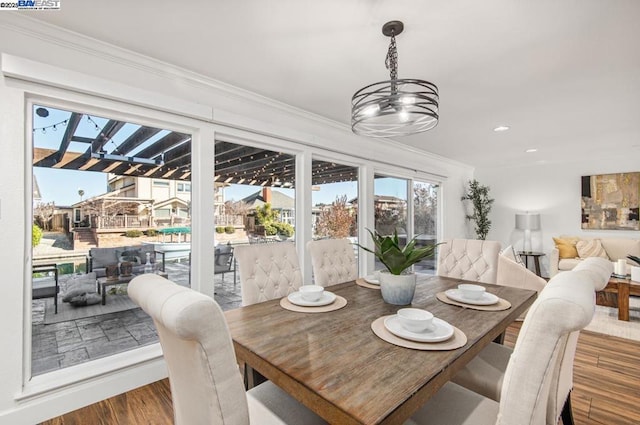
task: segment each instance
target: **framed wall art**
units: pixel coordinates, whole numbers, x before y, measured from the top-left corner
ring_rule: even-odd
[[[639,210],[640,202],[640,172],[608,174],[586,176],[582,176],[581,219],[582,229],[595,230],[640,230]]]

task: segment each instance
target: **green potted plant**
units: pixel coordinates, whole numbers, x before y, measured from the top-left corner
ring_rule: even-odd
[[[391,236],[384,236],[375,231],[367,229],[373,240],[375,246],[373,250],[359,244],[355,244],[368,252],[372,253],[387,269],[380,272],[380,286],[383,299],[388,303],[398,305],[406,305],[411,303],[415,292],[416,275],[409,269],[415,264],[428,257],[433,255],[438,244],[421,247],[416,246],[418,235],[409,241],[404,247],[400,247],[397,231]]]

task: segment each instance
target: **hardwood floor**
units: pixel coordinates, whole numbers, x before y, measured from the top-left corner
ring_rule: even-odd
[[[583,331],[579,339],[574,368],[574,389],[572,396],[574,417],[576,425],[631,425],[640,423],[640,342],[634,341]],[[160,425],[173,423],[171,397],[168,379],[108,399],[45,422],[42,425],[77,425],[84,424],[107,425],[136,425],[149,424]],[[521,325],[517,323],[509,327],[505,340],[506,345],[513,346]]]

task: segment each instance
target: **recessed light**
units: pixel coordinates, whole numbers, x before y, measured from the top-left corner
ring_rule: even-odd
[[[493,129],[494,132],[503,132],[508,130],[511,128],[508,126],[498,126]]]
[[[533,148],[529,149],[528,149],[524,152],[529,153],[537,152],[538,149],[534,148]]]

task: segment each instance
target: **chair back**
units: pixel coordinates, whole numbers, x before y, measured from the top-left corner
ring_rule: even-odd
[[[220,245],[215,248],[214,259],[214,273],[220,273],[230,271],[232,271],[233,259],[233,247],[230,245]]]
[[[498,425],[529,424],[544,424],[547,418],[547,409],[553,382],[556,378],[570,333],[578,331],[586,326],[592,319],[595,307],[595,295],[592,286],[584,283],[585,274],[591,274],[587,271],[566,273],[555,276],[555,284],[547,284],[529,310],[519,334],[517,341],[506,370],[501,392]]]
[[[579,334],[579,331],[573,331],[568,337],[564,348],[561,352],[560,358],[557,364],[557,369],[554,373],[550,391],[549,404],[547,408],[547,424],[557,425],[563,407],[573,387],[573,367]],[[602,290],[606,286],[613,271],[613,264],[604,258],[592,257],[584,260],[570,272],[572,274],[579,273],[583,285],[591,285],[594,291]],[[563,285],[564,279],[559,277],[568,273],[563,273],[552,278],[548,285],[552,286]]]
[[[443,243],[438,250],[438,260],[437,275],[441,276],[494,284],[496,283],[498,267],[498,258],[501,246],[499,242],[495,241],[472,240],[462,239],[443,240]]]
[[[315,284],[325,287],[331,285],[354,280],[358,277],[356,260],[353,246],[348,239],[325,239],[323,240],[311,241],[306,244],[311,256]]]
[[[239,269],[241,284],[242,305],[244,306],[283,297],[297,290],[302,284],[302,277],[295,245],[290,242],[239,246],[235,248],[235,254]]]
[[[135,278],[127,285],[130,298],[152,317],[158,333],[169,374],[174,410],[174,421],[176,425],[211,424],[249,424],[248,405],[227,325],[221,309],[213,299],[188,288],[180,286],[155,274],[145,274]]]

